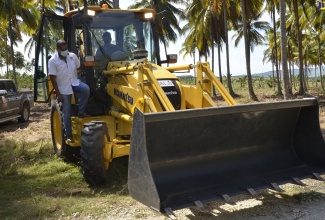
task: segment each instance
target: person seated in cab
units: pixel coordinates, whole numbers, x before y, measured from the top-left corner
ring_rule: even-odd
[[[99,46],[99,47],[96,52],[95,56],[96,60],[96,65],[95,69],[100,71],[104,70],[108,63],[108,62],[112,61],[123,60],[125,59],[125,54],[122,49],[118,46],[111,43],[112,41],[111,33],[109,32],[105,32],[102,36],[103,41],[104,45]]]
[[[104,44],[105,45],[99,46],[99,47],[96,52],[96,57],[106,57],[111,59],[113,58],[111,58],[114,52],[119,51],[119,47],[118,46],[111,43],[112,39],[111,34],[110,32],[105,32],[102,36],[102,37]]]

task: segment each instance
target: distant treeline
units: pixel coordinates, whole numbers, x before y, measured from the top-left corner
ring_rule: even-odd
[[[21,74],[17,72],[16,73],[17,83],[18,89],[23,90],[27,89],[28,90],[33,90],[33,75],[26,74],[26,73]],[[0,78],[10,79],[14,80],[14,76],[13,71],[9,71],[9,72],[4,74],[0,74]]]

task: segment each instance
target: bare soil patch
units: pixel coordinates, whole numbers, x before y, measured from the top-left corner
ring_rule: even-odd
[[[49,138],[51,134],[50,127],[49,115],[50,113],[49,108],[47,104],[37,104],[31,109],[30,118],[30,122],[20,123],[16,120],[8,121],[9,122],[0,123],[0,144],[7,139],[19,140],[20,139],[31,142],[42,140]]]

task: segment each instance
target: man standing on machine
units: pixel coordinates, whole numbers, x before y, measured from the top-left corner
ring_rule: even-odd
[[[49,75],[57,96],[58,102],[62,102],[63,112],[63,121],[67,138],[68,141],[73,142],[72,134],[71,121],[71,97],[74,92],[78,94],[79,112],[77,117],[91,117],[85,113],[86,106],[88,101],[90,90],[88,85],[82,82],[78,79],[78,75],[77,70],[80,66],[80,61],[76,54],[69,52],[67,43],[63,40],[59,40],[57,43],[57,53],[50,59],[48,63],[49,71]]]

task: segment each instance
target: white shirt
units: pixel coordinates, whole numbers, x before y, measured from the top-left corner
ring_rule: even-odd
[[[58,87],[59,90],[62,95],[68,95],[73,94],[72,86],[78,86],[80,82],[78,78],[77,70],[80,66],[80,62],[77,56],[73,53],[69,52],[69,53],[66,58],[66,63],[65,61],[60,59],[60,58],[57,52],[49,61],[48,64],[49,71],[49,75],[54,75],[56,76],[56,80]]]

